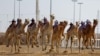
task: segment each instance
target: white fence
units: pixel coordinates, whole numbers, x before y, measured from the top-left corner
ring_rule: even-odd
[[[96,41],[94,47],[95,48],[100,48],[100,39],[96,39]],[[73,42],[73,48],[78,48],[79,44],[78,40],[77,40]],[[62,47],[65,47],[66,43],[66,41],[64,39],[62,42]],[[70,42],[69,40],[68,47],[70,47]],[[82,42],[81,41],[81,43],[82,43]],[[82,45],[81,46],[82,48]]]

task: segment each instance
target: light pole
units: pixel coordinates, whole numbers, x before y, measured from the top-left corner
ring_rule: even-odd
[[[15,0],[14,1],[14,18],[12,19],[15,19]]]
[[[19,19],[20,17],[20,1],[23,1],[21,0],[16,0],[19,1]]]
[[[39,18],[39,0],[36,0],[36,22],[38,22]]]
[[[84,3],[80,2],[78,3],[79,5],[79,22],[81,19],[81,5]]]
[[[50,0],[50,16],[52,13],[52,0]]]
[[[73,16],[73,23],[75,23],[75,3],[78,1],[76,0],[72,0],[72,1],[74,5]]]

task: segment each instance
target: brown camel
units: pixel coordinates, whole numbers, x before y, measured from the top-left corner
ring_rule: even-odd
[[[70,41],[71,45],[70,47],[71,49],[71,53],[72,51],[72,44],[76,36],[76,39],[78,39],[78,31],[79,23],[77,21],[75,26],[73,23],[70,23],[70,26],[68,30],[67,29],[66,38],[66,43],[67,41],[66,47],[67,49],[68,44],[68,40],[71,39],[71,43]],[[66,50],[66,48],[64,52],[68,52]]]
[[[20,39],[22,35],[26,35],[25,30],[24,32],[25,27],[29,24],[29,20],[25,19],[24,25],[23,23],[22,25],[22,20],[21,19],[17,19],[17,23],[15,31],[15,52],[18,51],[19,54],[20,48],[20,42],[21,40]],[[17,50],[16,49],[17,47]]]
[[[92,47],[93,44],[94,46],[95,42],[95,29],[98,23],[98,22],[95,18],[93,21],[93,25],[89,24],[86,25],[85,28],[84,28],[80,30],[79,31],[78,35],[79,33],[79,52],[80,50],[80,40],[82,36],[83,40],[83,44],[81,45],[85,45],[87,49],[88,45],[92,46],[91,47],[91,50],[94,51]],[[93,39],[94,42],[91,41],[92,37]],[[83,46],[82,47],[83,49]]]
[[[59,26],[53,27],[53,33],[51,43],[51,49],[49,51],[51,52],[53,50],[54,46],[55,43],[56,45],[56,52],[59,53],[59,48],[61,41],[61,37],[64,36],[64,30],[67,24],[67,21],[63,21],[65,22],[59,22],[61,23],[57,25]]]
[[[7,29],[5,35],[5,39],[8,39],[6,40],[7,44],[7,46],[8,48],[10,43],[11,45],[11,53],[12,51],[14,42],[13,44],[14,32],[16,25],[16,21],[14,20],[13,19],[11,24]]]
[[[87,32],[86,37],[85,43],[86,47],[89,45],[91,46],[91,49],[93,52],[94,50],[92,46],[93,45],[95,44],[95,29],[98,23],[98,22],[95,18],[93,21],[93,25],[87,24],[86,27],[86,34]],[[94,42],[92,42],[92,37],[93,39]]]

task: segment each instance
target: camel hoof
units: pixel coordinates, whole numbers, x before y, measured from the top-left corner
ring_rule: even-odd
[[[34,48],[33,44],[31,47],[32,48]]]
[[[84,50],[84,48],[81,48],[81,50]]]
[[[68,51],[64,51],[63,53],[68,53]]]
[[[19,48],[21,49],[23,47],[20,46]]]
[[[94,52],[94,50],[91,51]]]
[[[42,51],[45,51],[45,49],[42,49]]]
[[[86,49],[89,49],[87,46]]]
[[[9,45],[6,45],[6,47],[9,47]]]
[[[39,47],[39,45],[36,45],[36,47]]]
[[[35,46],[38,47],[40,46]]]
[[[49,52],[52,52],[54,50],[50,49]]]
[[[51,49],[54,49],[54,47],[51,47]]]
[[[18,50],[18,54],[20,51],[21,50]]]
[[[46,49],[46,47],[41,50],[43,51],[47,50]]]

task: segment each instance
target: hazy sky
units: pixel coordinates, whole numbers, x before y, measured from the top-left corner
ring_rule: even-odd
[[[52,12],[55,16],[56,19],[60,21],[65,20],[69,21],[67,22],[73,21],[73,4],[72,0],[52,0],[52,6],[53,4],[52,8]],[[78,21],[79,17],[79,4],[77,4],[79,2],[83,2],[82,7],[82,11],[81,20],[85,21],[87,19],[94,20],[92,19],[97,18],[97,12],[100,8],[100,0],[79,0],[76,2],[76,15],[75,18],[76,16],[75,20]],[[5,32],[6,29],[10,23],[9,20],[10,22],[13,18],[14,10],[14,0],[0,0],[0,32]],[[21,7],[21,18],[23,19],[27,18],[32,19],[30,18],[35,18],[35,1],[37,0],[22,0],[20,5]],[[50,7],[50,0],[39,0],[40,17],[40,19],[43,19],[44,16],[48,18],[49,21]],[[16,0],[16,20],[18,17],[19,6],[18,8],[19,5],[19,2]]]

